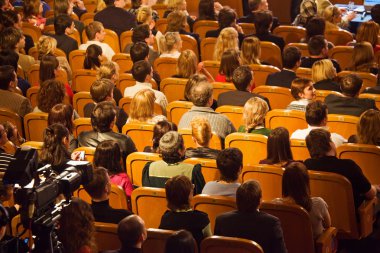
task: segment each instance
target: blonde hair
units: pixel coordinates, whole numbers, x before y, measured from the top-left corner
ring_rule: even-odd
[[[245,104],[243,110],[243,120],[245,127],[245,132],[249,132],[259,126],[263,126],[265,121],[265,117],[267,113],[269,110],[269,108],[267,104],[263,99],[256,97],[251,97]]]
[[[96,13],[99,12],[107,7],[104,1],[102,0],[98,0],[96,9],[95,11]]]
[[[334,18],[337,17],[339,16],[337,15],[341,15],[341,12],[338,7],[332,5],[325,8],[322,14],[324,19],[329,22],[334,23]]]
[[[107,79],[111,79],[115,76],[113,75],[118,75],[118,69],[119,67],[117,63],[112,61],[108,61],[106,62],[105,62],[98,68],[97,73],[97,79],[105,78]]]
[[[152,8],[148,6],[141,6],[138,10],[136,17],[137,21],[137,22],[141,23],[145,23],[143,24],[150,22],[152,19]]]
[[[53,55],[57,47],[57,42],[55,38],[48,36],[43,35],[40,38],[37,45],[38,53],[38,59],[41,60],[43,56],[50,54]]]
[[[331,79],[335,78],[337,74],[336,75],[336,70],[331,60],[327,59],[322,59],[324,60],[316,61],[312,66],[312,80],[313,82],[317,82],[322,80]]]
[[[180,10],[178,9],[179,7],[179,6],[183,5],[185,1],[186,0],[168,0],[167,5],[168,10],[172,10],[172,11],[176,10]]]
[[[132,122],[145,122],[154,117],[154,107],[155,95],[153,91],[148,89],[144,89],[136,93],[131,102],[129,112],[129,121]]]
[[[165,35],[160,37],[160,47],[162,52],[169,52],[173,50],[175,46],[176,45],[180,45],[178,44],[182,41],[179,33],[177,32],[167,32]],[[177,49],[180,50],[180,48]]]
[[[371,67],[377,67],[375,61],[374,53],[372,45],[368,42],[364,41],[355,44],[352,56],[352,62],[353,64],[351,69],[355,71],[369,72]]]
[[[380,139],[380,112],[376,110],[372,109],[370,109],[361,114],[359,121],[357,125],[357,130],[358,142],[362,144],[377,145],[379,145]]]
[[[190,76],[196,73],[197,69],[197,58],[194,52],[188,49],[183,51],[182,51],[178,59],[177,66],[177,75],[181,76],[181,78],[190,78]]]
[[[202,117],[194,117],[190,122],[192,133],[193,138],[197,141],[197,143],[203,147],[208,147],[212,136],[211,126],[209,122],[206,118]]]
[[[241,47],[241,61],[242,65],[259,64],[260,64],[260,60],[259,59],[261,52],[260,40],[256,37],[250,36],[252,37],[246,37],[243,41]]]
[[[379,26],[376,22],[372,21],[368,21],[363,23],[359,26],[356,36],[356,41],[359,42],[367,41],[368,42],[373,46],[377,45],[378,43]]]
[[[239,51],[238,33],[235,29],[231,27],[228,27],[223,29],[218,37],[215,45],[214,56],[214,60],[219,61],[220,61],[223,53],[225,51],[228,49],[235,49]]]

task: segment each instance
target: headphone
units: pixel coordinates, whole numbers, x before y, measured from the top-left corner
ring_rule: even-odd
[[[10,221],[9,218],[8,212],[5,207],[1,204],[0,205],[0,214],[1,212],[0,221],[0,227],[6,226],[9,222]]]

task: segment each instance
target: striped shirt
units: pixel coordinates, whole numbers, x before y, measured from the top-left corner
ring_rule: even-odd
[[[8,168],[11,161],[15,159],[13,155],[5,153],[5,152],[0,151],[0,172],[1,172],[5,173]]]

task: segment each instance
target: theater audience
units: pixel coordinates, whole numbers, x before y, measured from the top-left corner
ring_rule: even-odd
[[[222,214],[217,217],[215,223],[215,235],[222,236],[237,237],[252,240],[258,243],[262,248],[265,253],[285,253],[287,252],[279,219],[276,217],[259,210],[262,199],[262,192],[259,182],[254,180],[249,180],[240,185],[236,192],[236,200],[237,210]]]
[[[266,164],[279,166],[283,167],[293,161],[293,156],[290,145],[289,132],[286,128],[282,127],[277,127],[271,131],[268,137],[267,146],[267,157],[259,162],[261,164]]]
[[[237,189],[240,185],[239,181],[239,177],[242,171],[243,165],[243,154],[239,149],[235,148],[228,148],[221,151],[218,155],[216,159],[217,164],[217,168],[220,173],[220,180],[213,181],[207,182],[203,189],[202,194],[231,197],[235,198]]]
[[[227,49],[227,50],[223,52],[220,62],[219,72],[215,79],[218,82],[231,82],[232,80],[234,70],[240,66],[240,60],[239,51],[234,49]]]
[[[306,106],[315,99],[316,95],[316,91],[313,85],[313,83],[310,79],[302,78],[297,78],[292,81],[291,86],[291,92],[292,96],[297,100],[291,102],[286,109],[291,110],[295,110],[304,111],[306,110]]]
[[[178,252],[185,253],[195,253],[197,248],[196,246],[196,242],[193,236],[189,231],[185,230],[179,230],[174,233],[167,238],[165,246],[165,253],[180,253]]]
[[[42,2],[39,0],[24,0],[23,9],[23,18],[25,22],[27,22],[32,25],[37,27],[43,31],[46,23],[46,18],[42,17],[43,7]]]
[[[204,238],[212,235],[210,227],[210,221],[207,214],[201,211],[191,209],[191,203],[194,192],[194,188],[189,178],[184,175],[179,175],[173,177],[166,182],[165,187],[168,210],[163,214],[159,227],[161,229],[179,230],[184,229],[188,230],[193,236],[199,246],[201,242]]]
[[[336,82],[337,76],[336,71],[331,60],[327,59],[323,59],[314,63],[312,67],[312,80],[314,83],[314,88],[318,90],[330,90],[340,92],[340,88],[338,83]]]
[[[261,134],[267,136],[269,135],[271,130],[265,127],[265,117],[269,109],[268,104],[262,99],[258,97],[251,97],[245,104],[243,110],[243,117],[242,115],[244,125],[239,127],[238,132],[257,134]]]
[[[359,121],[357,124],[357,135],[355,135],[349,138],[349,141],[353,139],[355,143],[373,145],[380,146],[380,112],[376,110],[370,109],[361,114]]]
[[[5,121],[3,124],[3,126],[6,131],[8,140],[14,144],[15,146],[19,146],[25,142],[26,141],[21,135],[17,127],[14,123],[9,121]]]
[[[159,142],[162,136],[168,132],[171,131],[177,131],[177,125],[174,123],[169,121],[163,120],[165,121],[160,121],[155,124],[153,129],[153,133],[152,146],[147,146],[144,148],[144,152],[157,153],[159,152],[158,147],[159,149]]]
[[[220,33],[217,38],[214,51],[213,60],[217,61],[221,61],[223,53],[227,51],[228,50],[234,50],[237,52],[239,52],[238,34],[234,28],[230,27],[226,27],[220,31]]]

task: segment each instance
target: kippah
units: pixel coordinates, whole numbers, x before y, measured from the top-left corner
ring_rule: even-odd
[[[174,131],[170,131],[168,132],[162,136],[159,142],[159,148],[161,152],[167,153],[171,153],[177,151],[180,147],[180,136],[178,132]]]

